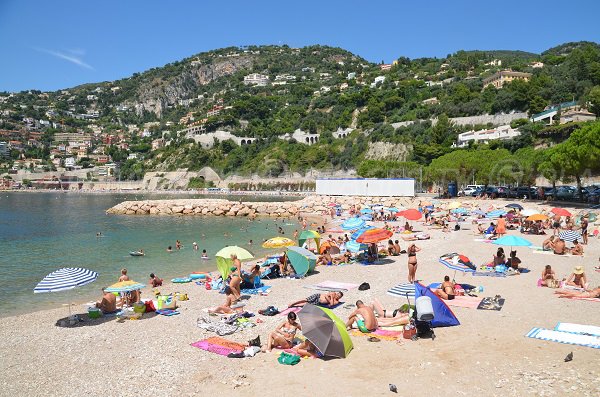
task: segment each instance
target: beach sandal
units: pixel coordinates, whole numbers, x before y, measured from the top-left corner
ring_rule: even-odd
[[[372,336],[367,339],[370,342],[380,342],[381,340],[379,338]]]

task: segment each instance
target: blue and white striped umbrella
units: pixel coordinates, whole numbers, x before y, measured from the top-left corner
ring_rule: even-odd
[[[368,245],[359,243],[358,242],[354,240],[350,240],[350,241],[346,243],[346,249],[349,251],[354,253],[366,250],[368,249]]]
[[[471,261],[463,255],[455,254],[450,254],[452,255],[447,255],[440,257],[439,262],[448,268],[452,270],[459,271],[465,273],[471,272],[475,272],[474,268],[469,266],[469,264],[473,266]]]
[[[574,230],[564,230],[559,233],[559,238],[567,242],[574,242],[575,240],[582,241],[582,237],[580,233]]]
[[[408,294],[408,297],[415,297],[415,285],[412,283],[404,283],[395,286],[388,290],[387,294],[392,296],[405,298]]]
[[[373,229],[374,227],[375,226],[366,225],[364,226],[353,233],[350,237],[351,240],[355,240],[367,230]]]
[[[57,292],[71,289],[88,284],[96,280],[98,276],[98,273],[84,268],[62,268],[47,275],[44,279],[40,281],[34,289],[34,293]]]
[[[350,218],[345,221],[341,224],[341,228],[344,230],[354,230],[359,229],[365,226],[365,222],[363,219],[354,217],[356,218]]]

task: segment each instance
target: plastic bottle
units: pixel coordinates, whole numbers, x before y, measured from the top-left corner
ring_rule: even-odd
[[[479,293],[482,293],[484,291],[484,287],[483,286],[479,286],[478,289]]]

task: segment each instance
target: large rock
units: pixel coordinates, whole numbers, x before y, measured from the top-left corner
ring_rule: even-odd
[[[223,215],[225,212],[224,211],[220,209],[217,209],[213,211],[212,214],[218,216]]]
[[[175,213],[182,213],[184,209],[184,206],[173,206],[171,209],[172,212]]]

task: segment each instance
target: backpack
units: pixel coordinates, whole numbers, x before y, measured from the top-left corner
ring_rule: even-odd
[[[366,282],[363,282],[358,288],[358,290],[362,291],[367,290],[371,289],[370,288],[370,284]]]

